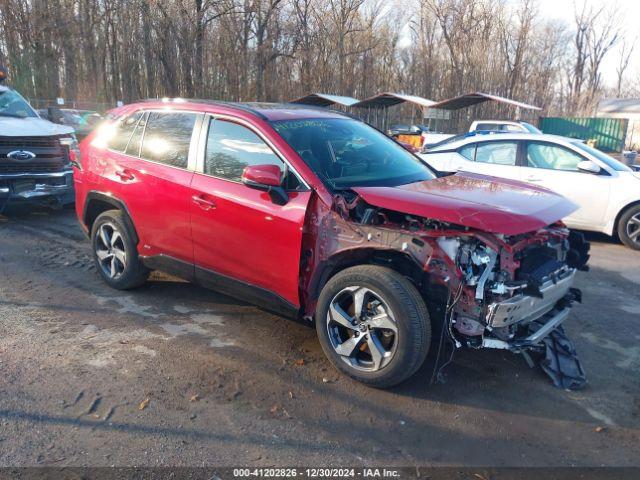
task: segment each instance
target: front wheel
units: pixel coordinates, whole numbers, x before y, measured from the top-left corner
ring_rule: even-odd
[[[620,239],[626,246],[636,250],[640,250],[640,205],[635,205],[624,212],[619,220],[617,232]]]
[[[424,302],[414,285],[405,277],[391,269],[372,265],[363,265],[349,268],[337,274],[328,281],[320,295],[316,312],[316,329],[323,350],[333,365],[347,375],[361,382],[380,388],[390,387],[404,381],[415,373],[424,361],[428,352],[431,339],[430,318]]]

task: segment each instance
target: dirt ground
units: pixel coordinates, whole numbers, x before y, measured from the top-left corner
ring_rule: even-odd
[[[222,466],[450,465],[497,466],[640,466],[640,255],[602,236],[593,237],[591,272],[578,274],[578,286],[583,289],[584,304],[577,306],[566,324],[589,377],[589,386],[581,392],[559,391],[540,371],[529,369],[522,358],[503,351],[464,351],[456,353],[445,383],[428,386],[431,371],[424,369],[408,383],[387,392],[371,389],[338,375],[324,358],[312,329],[177,279],[155,274],[147,286],[125,294],[108,288],[99,278],[90,259],[89,245],[70,210],[5,212],[8,218],[0,219],[0,466],[50,465],[61,466]]]

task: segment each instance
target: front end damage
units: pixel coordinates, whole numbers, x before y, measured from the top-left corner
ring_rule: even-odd
[[[354,192],[346,191],[335,197],[332,208],[316,199],[309,211],[303,243],[303,254],[300,285],[306,316],[311,318],[320,288],[333,273],[354,264],[365,262],[385,264],[410,277],[421,292],[429,310],[438,356],[434,372],[436,378],[441,378],[440,356],[445,340],[454,350],[461,347],[502,349],[522,354],[532,367],[536,361],[559,388],[576,389],[584,386],[586,379],[573,347],[561,326],[569,314],[572,303],[581,301],[581,292],[572,286],[577,270],[586,270],[589,245],[580,234],[571,233],[561,222],[527,233],[508,235],[488,232],[447,222],[410,215],[370,205]]]

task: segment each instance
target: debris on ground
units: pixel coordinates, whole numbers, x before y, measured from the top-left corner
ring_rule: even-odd
[[[190,402],[196,402],[200,400],[200,398],[198,394],[195,394],[190,397]]]
[[[138,405],[138,409],[140,410],[144,410],[149,404],[150,402],[150,398],[146,398]]]
[[[301,358],[297,360],[293,363],[297,366],[303,366],[305,364],[305,360],[302,358]]]

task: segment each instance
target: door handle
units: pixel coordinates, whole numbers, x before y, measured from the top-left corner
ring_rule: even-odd
[[[204,210],[208,210],[217,208],[216,207],[216,203],[213,201],[198,195],[194,195],[192,198],[193,202],[197,205]]]
[[[537,177],[531,176],[527,177],[526,176],[526,181],[533,182],[538,182],[542,181],[542,179]]]
[[[135,179],[135,176],[129,171],[125,169],[126,170],[118,170],[115,172],[116,176],[120,177],[122,181],[131,181]]]

